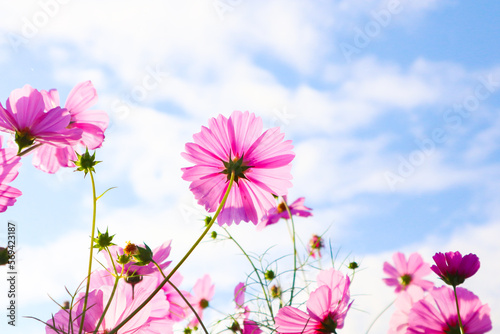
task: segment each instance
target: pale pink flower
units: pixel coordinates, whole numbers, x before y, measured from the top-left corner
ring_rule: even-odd
[[[412,334],[460,334],[456,303],[453,289],[443,286],[432,290],[428,296],[421,300],[415,303],[410,312],[409,319],[408,329],[407,333]],[[490,317],[490,307],[486,304],[482,304],[478,297],[468,290],[459,287],[456,289],[461,318],[465,333],[470,334],[482,334],[492,330],[492,325]]]
[[[349,291],[350,281],[348,276],[344,276],[339,272],[333,269],[322,271],[318,276],[318,283],[319,287],[311,293],[307,302],[307,313],[291,306],[281,308],[275,318],[276,328],[277,332],[283,334],[296,334],[301,333],[310,334],[335,333],[337,329],[343,328],[344,324],[344,320],[352,303],[349,303],[350,295]]]
[[[191,181],[190,188],[199,204],[204,206],[208,212],[216,211],[227,189],[231,173],[235,172],[235,182],[226,203],[217,220],[220,225],[234,223],[238,224],[242,221],[258,224],[262,217],[272,208],[276,205],[273,195],[284,196],[291,186],[291,162],[294,157],[291,141],[283,141],[284,137],[278,127],[263,131],[263,123],[261,118],[252,113],[236,111],[228,118],[220,115],[216,118],[209,119],[209,127],[202,127],[201,131],[193,136],[195,143],[187,143],[185,147],[186,151],[182,156],[196,165],[191,167],[183,168],[183,180]]]
[[[157,277],[149,276],[144,278],[142,282],[136,286],[132,293],[132,287],[123,280],[120,280],[114,297],[101,325],[96,333],[103,334],[109,332],[136,309],[151,293],[160,284]],[[131,334],[135,333],[150,334],[156,334],[173,333],[173,321],[168,319],[169,305],[163,294],[156,294],[147,305],[118,331],[122,334]],[[113,284],[113,278],[105,271],[101,273],[96,273],[92,277],[92,287],[100,286],[89,291],[87,309],[83,326],[83,333],[93,333],[111,295]],[[62,309],[51,319],[46,322],[46,334],[67,333],[78,333],[80,329],[80,323],[84,300],[84,293],[79,293],[72,310]]]
[[[412,253],[407,262],[404,254],[399,252],[393,253],[393,259],[395,266],[393,266],[387,262],[384,263],[383,269],[386,274],[390,276],[389,278],[383,278],[384,282],[389,286],[395,286],[395,292],[398,293],[405,290],[410,285],[416,285],[421,287],[422,289],[426,290],[430,289],[435,285],[431,282],[422,278],[431,273],[430,265],[424,262],[421,256],[417,253]]]
[[[15,140],[19,147],[18,153],[24,148],[32,145],[36,143],[42,143],[57,146],[71,145],[81,138],[82,130],[77,128],[67,128],[71,121],[71,117],[68,111],[59,107],[55,107],[46,111],[42,94],[27,84],[23,88],[12,91],[6,103],[6,110],[0,103],[0,130],[9,132],[15,134]]]
[[[78,142],[64,147],[55,147],[47,145],[43,145],[36,150],[33,159],[34,166],[47,173],[54,173],[58,171],[60,167],[75,167],[73,161],[78,160],[74,150],[79,146],[93,150],[100,147],[104,139],[104,134],[109,122],[109,117],[105,111],[97,110],[89,110],[97,101],[97,93],[94,87],[90,81],[86,81],[75,86],[69,94],[65,106],[71,116],[71,120],[68,126],[69,129],[80,129],[82,134]],[[56,89],[41,92],[44,98],[45,106],[46,110],[59,106],[59,95]]]
[[[431,268],[446,284],[454,286],[460,285],[468,278],[474,275],[479,270],[480,266],[479,258],[474,254],[470,254],[463,256],[458,252],[448,252],[444,254],[439,252],[434,255],[433,258],[436,264],[431,267]]]
[[[282,202],[276,207],[271,208],[262,219],[258,225],[256,229],[261,230],[265,227],[277,223],[281,219],[290,219],[285,203],[287,204],[287,196],[283,196]],[[312,216],[311,209],[304,205],[305,197],[299,198],[291,204],[288,204],[291,215],[294,216],[307,217]]]
[[[200,318],[203,318],[203,310],[209,307],[209,303],[214,296],[215,292],[215,286],[212,282],[210,277],[208,274],[199,279],[198,279],[193,288],[193,293],[189,296],[188,300],[195,310]],[[195,316],[188,326],[193,327],[198,326],[199,322]]]
[[[421,287],[414,285],[410,285],[404,290],[400,292],[397,296],[395,303],[396,309],[392,315],[389,323],[390,327],[387,334],[407,334],[408,322],[410,311],[413,305],[424,297],[424,291]]]
[[[135,265],[135,262],[130,262],[125,264],[123,270],[123,274],[129,276],[139,276],[148,275],[158,271],[156,267],[152,262],[144,266]],[[163,271],[172,261],[166,261],[170,253],[171,249],[171,240],[170,240],[157,247],[153,251],[153,259],[160,267]],[[116,262],[117,257],[123,255],[124,251],[122,247],[116,246],[110,246],[109,248],[110,252],[113,257],[117,271],[120,274],[122,271],[122,265]],[[109,256],[107,252],[102,253],[106,260],[108,265],[108,270],[113,273],[113,265]]]
[[[0,212],[5,212],[8,206],[12,206],[16,202],[17,198],[22,195],[21,191],[7,184],[14,180],[18,175],[18,170],[21,165],[20,157],[16,155],[16,149],[10,148],[2,148],[2,138],[0,135]]]

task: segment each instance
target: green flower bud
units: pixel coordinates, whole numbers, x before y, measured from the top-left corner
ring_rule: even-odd
[[[89,154],[88,149],[87,147],[85,153],[81,155],[76,152],[75,152],[77,156],[78,160],[74,161],[73,161],[77,167],[77,171],[82,171],[86,174],[84,175],[86,176],[88,172],[95,172],[94,166],[102,161],[95,161],[95,151],[92,156]]]
[[[107,229],[105,233],[101,233],[98,229],[98,236],[94,239],[94,243],[95,243],[93,247],[98,249],[98,252],[105,249],[105,248],[110,246],[115,245],[115,244],[111,242],[114,236],[109,236],[108,230]]]
[[[275,271],[269,270],[268,269],[265,273],[265,279],[270,281],[274,279],[276,276],[274,272]]]
[[[151,249],[145,243],[145,248],[137,246],[137,250],[138,250],[137,254],[133,254],[132,257],[135,262],[136,262],[136,265],[143,266],[147,265],[153,261],[153,253]]]

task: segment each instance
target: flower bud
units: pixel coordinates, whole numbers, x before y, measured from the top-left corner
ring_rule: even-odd
[[[275,271],[269,270],[268,269],[265,273],[265,279],[270,281],[274,279],[276,276],[274,272]]]

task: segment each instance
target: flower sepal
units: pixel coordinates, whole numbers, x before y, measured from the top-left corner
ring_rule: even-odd
[[[77,171],[82,171],[85,173],[85,177],[89,172],[95,172],[94,166],[101,162],[102,161],[95,161],[95,151],[91,156],[89,152],[88,153],[88,148],[86,148],[86,152],[84,154],[80,155],[79,153],[75,152],[77,156],[78,160],[72,162],[77,166],[76,172]]]

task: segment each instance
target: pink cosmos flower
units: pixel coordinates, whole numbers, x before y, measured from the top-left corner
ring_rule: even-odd
[[[188,300],[202,320],[203,314],[204,309],[208,308],[210,300],[212,299],[215,293],[215,286],[216,285],[212,284],[210,276],[208,274],[199,279],[198,279],[193,288],[193,293],[189,296]],[[196,327],[199,323],[196,317],[189,323],[189,327]]]
[[[18,176],[18,170],[21,165],[20,157],[16,155],[16,150],[12,148],[2,148],[2,138],[0,135],[0,212],[5,212],[8,206],[12,206],[16,202],[17,198],[22,195],[21,191],[13,187],[7,184],[11,182]]]
[[[55,107],[46,111],[42,94],[27,84],[23,88],[12,91],[6,103],[6,110],[0,103],[0,130],[10,132],[15,134],[15,140],[19,147],[18,153],[24,148],[32,145],[36,142],[57,146],[71,145],[81,138],[82,130],[77,128],[67,128],[71,121],[71,117],[68,111],[59,107]]]
[[[387,334],[406,334],[407,332],[410,311],[413,305],[424,297],[424,291],[421,287],[414,285],[410,285],[404,290],[400,292],[397,296],[395,303],[396,309],[391,318],[389,323],[390,327]]]
[[[313,235],[309,242],[308,250],[311,257],[315,259],[316,257],[321,258],[321,250],[324,246],[322,237],[317,235]]]
[[[395,292],[398,293],[405,290],[409,285],[416,285],[421,287],[422,289],[427,290],[431,289],[434,285],[432,282],[422,279],[425,276],[431,272],[429,264],[425,263],[422,258],[418,253],[412,253],[407,262],[404,254],[399,252],[393,253],[393,259],[395,266],[393,266],[387,262],[384,263],[383,271],[391,278],[383,278],[384,282],[389,286],[396,286]]]
[[[343,328],[345,318],[352,303],[349,303],[350,295],[349,291],[350,281],[348,276],[344,276],[339,272],[333,269],[322,271],[318,276],[318,283],[319,287],[311,293],[307,302],[307,313],[300,310],[294,307],[288,306],[281,308],[275,318],[276,327],[277,333],[288,334],[296,334],[300,333],[309,334],[335,333],[337,329]]]
[[[99,327],[97,333],[105,334],[115,327],[123,320],[147,298],[159,283],[157,277],[148,276],[139,284],[135,288],[133,297],[132,287],[123,280],[120,280],[114,297],[102,323]],[[169,309],[169,305],[163,294],[156,294],[150,302],[137,314],[119,330],[119,333],[128,334],[138,333],[147,334],[154,334],[173,333],[173,322],[167,316]],[[92,289],[89,293],[86,313],[83,328],[83,333],[93,333],[111,295],[113,284],[113,279],[107,272],[103,271],[92,276]],[[84,300],[84,293],[80,293],[75,300],[72,310],[62,309],[51,319],[46,322],[46,334],[67,333],[78,333],[80,329],[80,323]]]
[[[104,134],[109,122],[109,117],[105,111],[97,110],[87,110],[97,102],[97,93],[91,81],[86,81],[75,86],[69,94],[65,106],[71,116],[71,120],[68,126],[69,129],[80,129],[82,134],[78,142],[73,144],[62,147],[56,147],[47,145],[43,145],[36,150],[33,159],[34,166],[43,171],[49,173],[54,173],[58,171],[60,167],[75,167],[73,161],[78,160],[74,150],[79,146],[86,147],[92,150],[101,147],[104,138]],[[49,91],[42,91],[46,110],[59,106],[59,95],[57,90],[53,89]]]
[[[443,286],[432,290],[428,296],[414,304],[410,312],[409,318],[408,331],[409,334],[460,334],[455,298],[453,289]],[[479,298],[471,292],[462,288],[456,288],[460,313],[465,333],[470,334],[480,334],[488,332],[492,329],[492,325],[490,317],[490,307],[486,304],[481,304]]]
[[[249,112],[234,111],[229,118],[220,115],[216,118],[209,119],[209,127],[202,127],[201,131],[193,136],[195,143],[187,143],[185,147],[186,151],[182,156],[196,165],[191,167],[183,168],[183,180],[191,181],[190,188],[199,204],[204,206],[208,212],[215,212],[227,189],[231,174],[235,172],[235,182],[225,205],[218,218],[219,225],[234,223],[238,224],[242,221],[258,224],[261,219],[271,208],[275,207],[274,195],[283,197],[291,186],[291,162],[294,157],[291,141],[283,141],[284,136],[277,127],[262,132],[263,126],[262,119]]]
[[[281,218],[286,219],[290,219],[285,203],[287,203],[287,196],[283,196],[283,201],[276,207],[271,208],[262,219],[258,225],[256,229],[261,230],[265,227],[277,223]],[[307,217],[312,216],[311,209],[304,205],[305,198],[301,197],[289,205],[290,213],[294,216]]]
[[[134,264],[134,262],[130,262],[124,265],[123,273],[129,276],[142,276],[151,274],[158,271],[156,267],[152,262],[144,266],[139,266]],[[153,259],[160,267],[163,271],[172,261],[166,261],[170,253],[171,249],[171,241],[167,241],[158,247],[153,250]],[[122,247],[116,246],[110,246],[109,248],[110,252],[114,257],[115,266],[119,274],[122,272],[122,266],[116,262],[117,257],[123,255],[124,251]],[[109,271],[113,273],[113,265],[110,258],[107,252],[102,253],[105,258],[107,262]]]
[[[463,258],[459,251],[455,252],[448,252],[444,254],[439,252],[434,255],[433,258],[436,264],[430,268],[448,285],[456,286],[461,284],[468,278],[474,275],[478,271],[480,264],[478,257],[474,254],[465,255]]]

